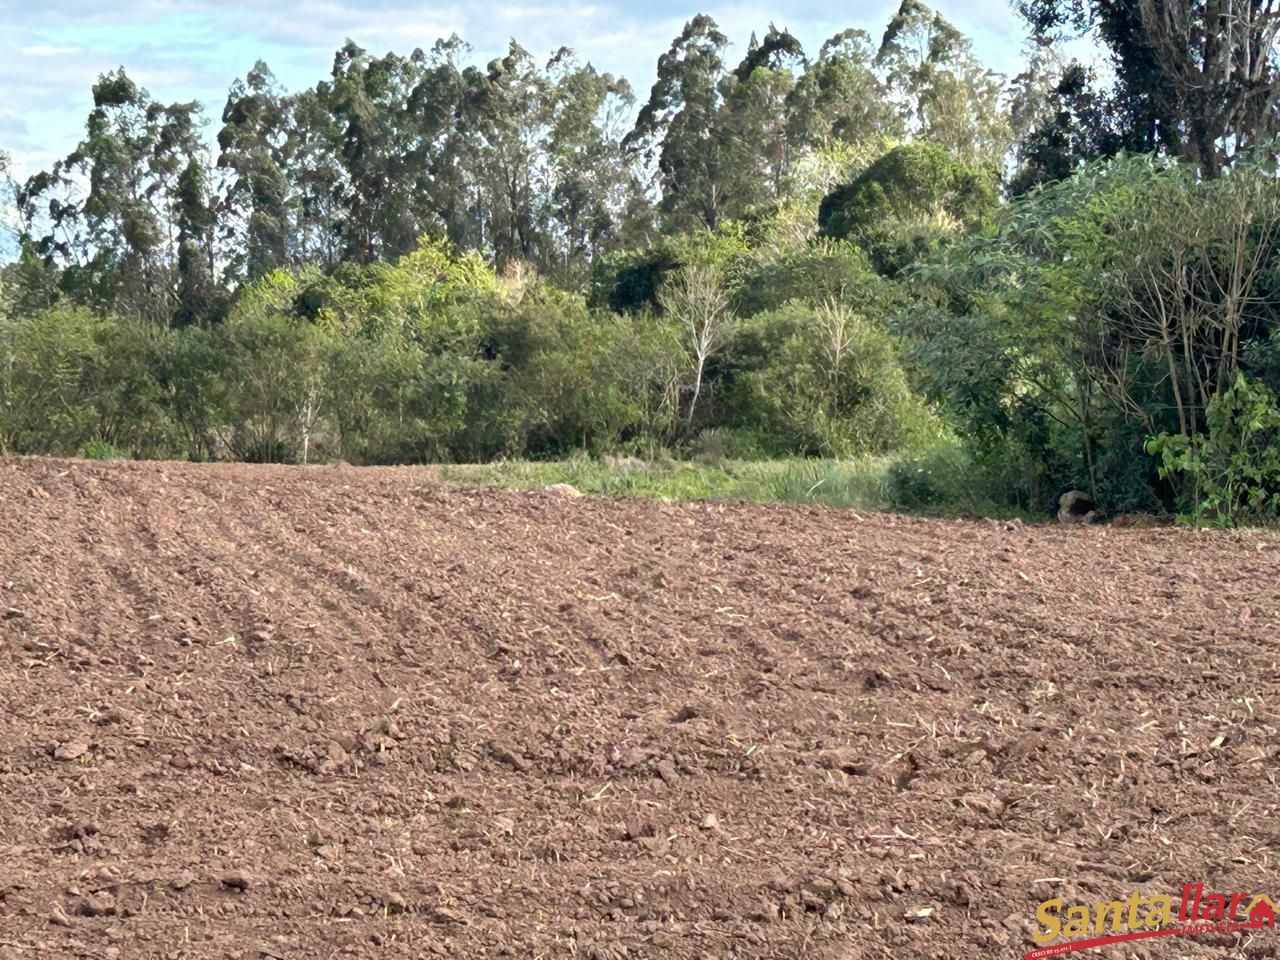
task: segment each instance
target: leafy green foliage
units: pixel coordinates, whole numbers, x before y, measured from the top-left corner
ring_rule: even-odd
[[[1206,181],[1184,166],[1144,156],[1088,166],[1067,181],[1034,191],[1004,208],[990,232],[968,238],[941,257],[912,271],[928,297],[898,319],[914,340],[921,384],[957,417],[979,456],[1012,458],[1025,480],[1020,496],[1047,507],[1064,488],[1084,488],[1112,509],[1150,509],[1171,505],[1169,488],[1142,453],[1144,437],[1169,432],[1187,439],[1199,431],[1209,405],[1230,386],[1242,362],[1259,355],[1276,321],[1271,301],[1280,213],[1266,164],[1242,163],[1225,177]]]
[[[1245,523],[1280,523],[1280,406],[1274,393],[1263,384],[1251,381],[1239,374],[1229,387],[1212,401],[1206,412],[1208,436],[1198,433],[1187,436],[1165,433],[1147,440],[1147,451],[1158,458],[1160,476],[1177,480],[1182,488],[1182,499],[1193,522],[1229,526]]]
[[[819,212],[819,224],[824,235],[849,240],[863,247],[880,273],[894,275],[964,227],[971,227],[996,208],[998,178],[994,170],[958,159],[936,144],[919,141],[893,148],[852,181],[824,197]]]
[[[754,317],[744,332],[730,405],[735,412],[729,423],[752,429],[762,448],[770,454],[839,457],[889,453],[909,449],[925,441],[936,426],[910,384],[899,360],[899,349],[889,334],[843,303],[831,299],[813,306],[797,300]]]
[[[1193,7],[1170,19],[1146,1],[1025,4],[1041,36],[1096,24],[1114,54],[1117,82],[1108,89],[1046,41],[1011,83],[983,68],[956,27],[917,0],[902,0],[877,46],[860,30],[837,33],[810,58],[794,36],[771,25],[728,62],[729,39],[708,15],[693,17],[658,61],[654,86],[636,112],[629,85],[560,50],[543,62],[515,42],[485,65],[455,36],[412,54],[375,56],[348,41],[315,87],[288,93],[261,62],[231,87],[217,132],[216,166],[203,138],[199,105],[157,102],[122,70],[98,78],[84,138],[71,154],[17,189],[18,261],[0,270],[0,451],[401,464],[533,457],[566,462],[603,490],[679,490],[855,501],[867,494],[910,509],[1049,511],[1064,488],[1084,488],[1108,510],[1179,510],[1216,522],[1256,522],[1276,512],[1274,394],[1280,382],[1280,193],[1275,189],[1276,59],[1256,10]],[[693,456],[704,469],[597,471],[596,460],[617,453]],[[819,457],[756,470],[740,485],[741,459]],[[864,474],[831,458],[877,463]]]
[[[58,307],[37,315],[0,321],[0,451],[22,453],[54,452],[75,456],[88,442],[97,440],[145,457],[161,451],[165,445],[164,391],[150,364],[163,342],[163,338],[144,328],[105,321],[83,308]]]

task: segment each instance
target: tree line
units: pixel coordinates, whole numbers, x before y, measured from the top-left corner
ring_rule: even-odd
[[[262,62],[231,86],[212,145],[200,104],[157,102],[121,69],[98,79],[83,139],[67,157],[15,187],[20,257],[0,272],[0,450],[375,463],[664,450],[743,457],[887,455],[896,499],[907,507],[969,502],[1040,510],[1069,486],[1085,488],[1110,509],[1176,510],[1224,522],[1280,514],[1280,330],[1274,314],[1277,256],[1275,2],[1030,0],[1020,5],[1030,33],[1025,71],[1008,79],[982,65],[966,36],[917,0],[904,0],[879,39],[848,29],[811,51],[772,25],[734,62],[714,20],[695,15],[662,55],[647,99],[564,48],[541,61],[513,41],[504,56],[479,66],[456,36],[407,55],[374,56],[348,41],[315,87],[288,93]],[[1063,57],[1061,41],[1084,34],[1103,46],[1113,77]]]

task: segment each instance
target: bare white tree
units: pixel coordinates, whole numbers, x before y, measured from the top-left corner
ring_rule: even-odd
[[[739,321],[731,308],[718,270],[710,266],[692,265],[683,268],[665,284],[659,295],[660,304],[669,317],[679,325],[692,369],[691,395],[686,420],[692,425],[703,388],[707,361],[727,343]]]

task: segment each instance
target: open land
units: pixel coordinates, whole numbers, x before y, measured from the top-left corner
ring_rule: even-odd
[[[1280,540],[1273,535],[927,519],[800,506],[665,502],[448,488],[430,468],[275,467],[36,460],[0,460],[0,957],[28,958],[813,957],[820,959],[1018,957],[1031,948],[1036,905],[1053,896],[1089,904],[1201,882],[1220,890],[1280,890]],[[1280,931],[1262,930],[1197,939],[1167,938],[1091,954],[1095,957],[1280,957]]]

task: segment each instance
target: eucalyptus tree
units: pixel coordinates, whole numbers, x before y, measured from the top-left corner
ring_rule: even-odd
[[[183,173],[193,164],[202,164],[204,149],[199,136],[200,109],[197,103],[160,104],[121,70],[102,75],[93,88],[93,107],[86,125],[86,135],[74,151],[47,171],[31,177],[18,193],[28,241],[37,254],[64,269],[61,280],[64,290],[76,299],[130,316],[168,325],[178,305],[178,250],[184,239],[199,247],[201,260],[212,255],[210,234],[180,236],[179,213],[192,202],[182,188]]]
[[[724,71],[723,54],[729,42],[712,18],[701,13],[689,21],[666,53],[659,58],[655,83],[626,140],[627,145],[637,149],[648,162],[656,164],[661,195],[660,208],[666,228],[677,231],[698,227],[715,228],[726,216],[722,186],[722,166],[725,161],[716,139],[720,96],[719,87]]]
[[[16,199],[17,188],[10,171],[11,161],[8,154],[0,149],[0,254],[4,253],[12,242],[17,240]]]
[[[173,221],[177,242],[175,307],[173,323],[179,326],[194,324],[208,325],[221,319],[228,305],[225,289],[218,283],[215,234],[220,213],[203,156],[192,156],[187,162],[176,182]]]
[[[243,80],[238,79],[232,84],[222,116],[223,125],[218,134],[218,167],[228,172],[222,219],[227,277],[232,282],[251,282],[288,262],[295,220],[291,215],[290,153],[291,115],[289,99],[278,85],[268,66],[259,60]]]
[[[808,62],[786,100],[787,134],[794,148],[814,148],[828,142],[855,144],[878,138],[896,138],[902,135],[904,125],[888,99],[886,88],[875,70],[875,53],[869,34],[850,28],[835,35],[824,42],[816,59]]]
[[[350,40],[335,54],[331,79],[320,84],[316,93],[341,133],[339,156],[343,176],[337,188],[343,260],[362,262],[391,258],[413,250],[422,231],[421,211],[414,188],[415,162],[418,158],[419,131],[409,118],[410,97],[421,78],[423,62],[419,53],[408,59],[391,53],[376,59]]]
[[[582,283],[592,260],[600,253],[621,242],[644,207],[643,185],[622,143],[630,123],[635,98],[627,81],[578,62],[568,49],[560,49],[547,65],[551,102],[546,117],[547,128],[543,142],[547,166],[549,245],[539,264],[552,275],[571,284]]]
[[[527,50],[512,40],[505,56],[492,60],[484,70],[469,66],[464,72],[464,97],[461,108],[467,135],[469,180],[474,200],[473,213],[479,247],[488,250],[500,265],[516,260],[536,261],[543,246],[546,226],[540,202],[545,186],[546,173],[541,141],[550,121],[551,101],[549,81]]]
[[[417,81],[409,95],[406,121],[414,131],[413,150],[408,172],[412,178],[415,201],[420,207],[420,227],[434,235],[444,235],[457,244],[473,247],[478,245],[475,217],[476,199],[472,182],[472,136],[469,117],[464,109],[467,81],[461,60],[472,50],[462,39],[455,35],[437,41],[427,53],[415,51],[411,59],[420,66]]]
[[[284,154],[288,159],[286,170],[289,187],[289,207],[293,229],[288,248],[291,261],[331,266],[339,262],[342,252],[342,232],[345,197],[343,192],[344,178],[341,156],[341,126],[329,110],[322,85],[302,91],[288,97],[289,120]]]
[[[955,154],[977,160],[998,161],[1004,157],[1011,140],[1003,98],[1004,80],[985,67],[973,52],[971,42],[945,18],[918,0],[904,0],[886,28],[876,58],[877,67],[882,71],[891,98],[909,134],[940,144]]]
[[[795,69],[803,65],[805,52],[796,37],[771,25],[762,42],[752,37],[743,61],[720,82],[722,101],[714,130],[716,147],[721,157],[720,178],[725,207],[731,217],[740,218],[757,212],[781,196],[797,152],[788,135],[788,102],[796,81]]]

